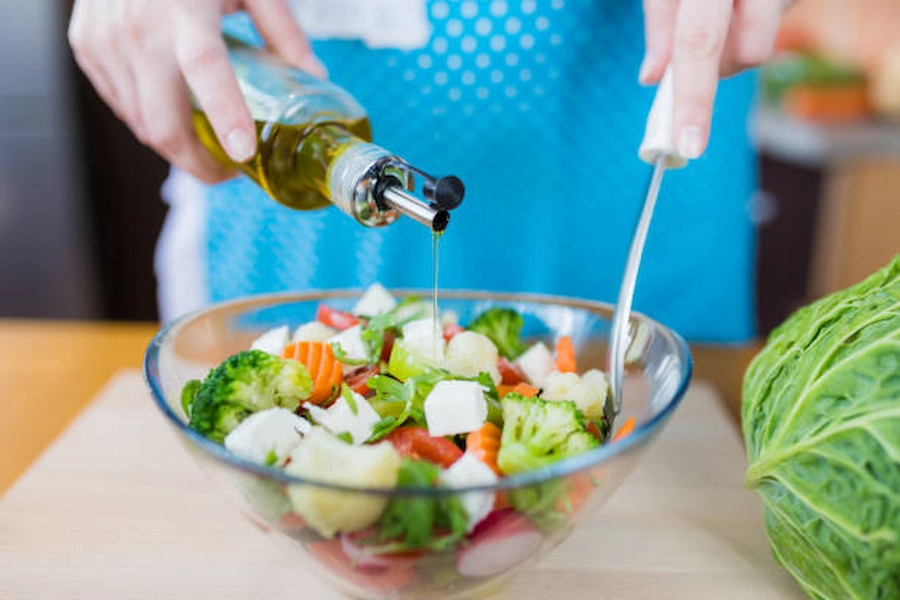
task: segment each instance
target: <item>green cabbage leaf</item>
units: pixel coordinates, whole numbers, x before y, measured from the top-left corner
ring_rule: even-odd
[[[811,598],[900,598],[900,255],[890,264],[857,285],[825,297],[797,311],[775,330],[749,367],[743,385],[742,424],[749,464],[744,481],[763,498],[765,525],[774,556]]]

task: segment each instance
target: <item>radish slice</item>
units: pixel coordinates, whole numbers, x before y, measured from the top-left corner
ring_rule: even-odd
[[[359,568],[384,568],[396,566],[412,566],[420,557],[422,553],[417,551],[394,553],[377,553],[363,545],[357,544],[355,540],[359,536],[352,533],[343,533],[339,535],[342,551],[350,560],[352,564]]]
[[[495,575],[508,570],[522,563],[535,553],[541,545],[542,536],[539,530],[526,518],[512,509],[502,509],[494,511],[477,525],[470,538],[470,544],[457,551],[456,562],[458,573],[468,577],[482,577]]]
[[[348,556],[344,552],[341,541],[336,539],[318,541],[308,545],[307,549],[311,555],[315,559],[336,578],[345,583],[358,587],[369,595],[374,594],[379,595],[391,593],[414,582],[419,576],[415,569],[410,565],[398,565],[383,567],[372,567],[364,568],[353,564]]]

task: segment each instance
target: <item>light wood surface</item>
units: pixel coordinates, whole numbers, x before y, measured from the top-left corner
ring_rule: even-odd
[[[158,327],[154,324],[0,320],[0,495],[27,466],[58,434],[87,403],[118,368],[140,366],[145,349]]]
[[[245,521],[197,467],[148,398],[138,371],[121,372],[0,500],[0,598],[9,600],[51,598],[119,599],[200,598],[335,598],[310,572],[282,553],[265,535]],[[532,571],[519,577],[497,599],[700,598],[760,599],[805,597],[770,556],[761,521],[761,506],[756,496],[741,485],[745,463],[741,444],[726,408],[709,385],[696,380],[668,426],[624,485],[602,509]]]

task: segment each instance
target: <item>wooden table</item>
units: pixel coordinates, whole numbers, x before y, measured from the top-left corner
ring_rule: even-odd
[[[117,369],[125,367],[139,368],[146,347],[158,328],[154,323],[127,324],[56,321],[25,321],[0,319],[0,496],[16,478],[90,400]]]
[[[302,569],[241,516],[195,465],[151,403],[136,368],[116,372],[122,363],[135,368],[155,325],[0,324],[0,380],[3,456],[24,442],[34,448],[55,435],[45,413],[53,412],[53,423],[67,428],[0,499],[0,598],[7,600],[46,598],[244,598],[273,597],[334,598],[311,573]],[[697,379],[665,431],[613,499],[549,556],[499,595],[498,599],[578,598],[804,598],[794,583],[772,560],[762,528],[760,503],[755,495],[741,487],[745,456],[732,419],[712,386]],[[74,421],[68,422],[82,397],[89,405]],[[95,396],[94,385],[106,379],[110,382]]]

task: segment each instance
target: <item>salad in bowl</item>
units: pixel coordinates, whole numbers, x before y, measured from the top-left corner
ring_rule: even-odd
[[[617,487],[677,404],[690,376],[690,357],[683,341],[674,333],[639,315],[634,318],[627,393],[622,413],[617,416],[603,364],[612,308],[594,303],[554,298],[456,292],[443,293],[440,312],[427,295],[389,291],[376,283],[361,294],[351,292],[254,298],[219,305],[182,319],[161,331],[148,350],[145,373],[156,401],[202,466],[239,501],[246,515],[280,543],[319,565],[321,574],[347,595],[368,598],[451,598],[487,593],[555,546]]]

